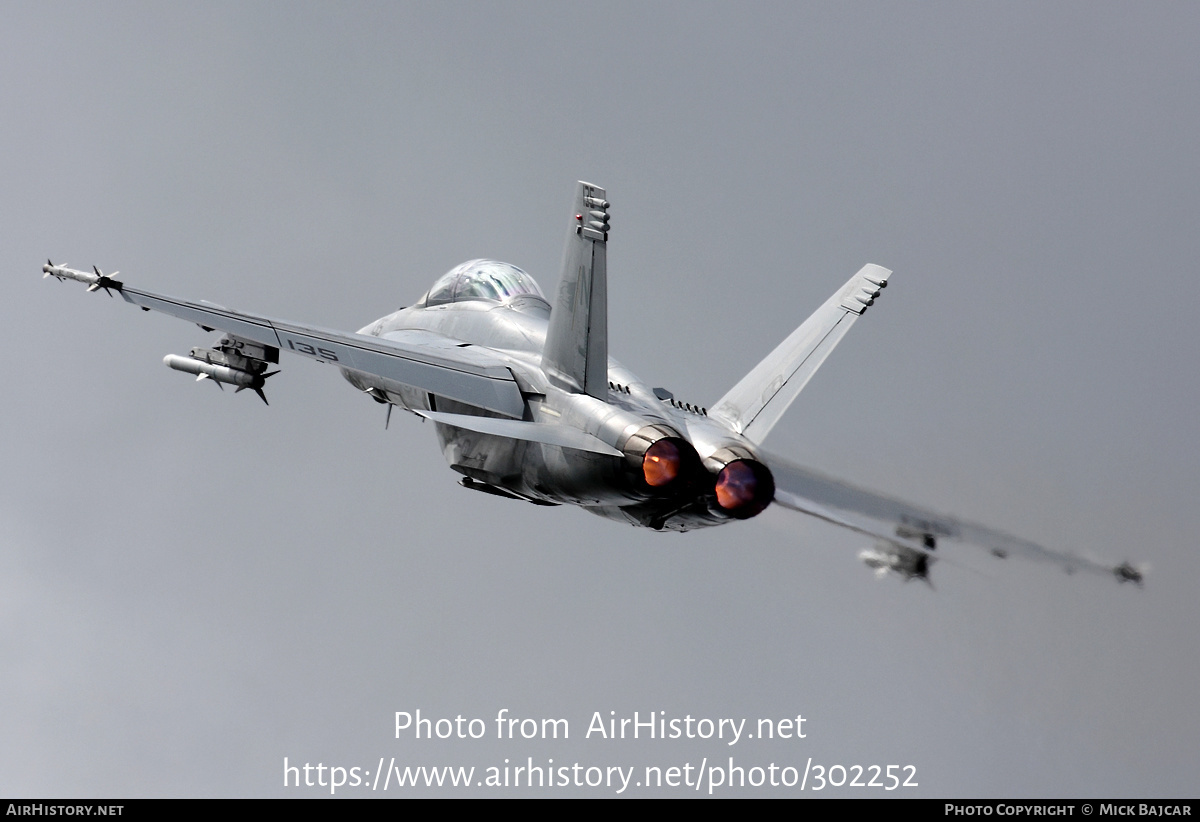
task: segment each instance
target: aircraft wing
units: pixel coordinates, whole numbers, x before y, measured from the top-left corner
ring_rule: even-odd
[[[1081,569],[1114,576],[1121,582],[1129,581],[1142,584],[1142,571],[1127,562],[1115,565],[1085,555],[1050,549],[1028,540],[981,525],[968,522],[890,497],[857,487],[777,457],[764,455],[776,484],[775,503],[799,511],[876,538],[885,543],[879,550],[892,551],[900,557],[933,559],[937,557],[945,540],[967,543],[983,548],[997,558],[1020,557],[1052,563],[1071,573]],[[863,559],[874,555],[865,551]]]
[[[485,347],[469,346],[433,332],[417,332],[403,339],[385,339],[260,316],[203,302],[191,302],[130,287],[108,275],[77,271],[48,263],[43,269],[46,275],[83,282],[92,290],[116,291],[129,303],[193,322],[208,331],[219,330],[243,340],[338,366],[343,369],[368,374],[520,419],[524,411],[524,400],[511,370]]]

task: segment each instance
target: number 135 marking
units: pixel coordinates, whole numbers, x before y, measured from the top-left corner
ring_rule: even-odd
[[[339,361],[336,353],[328,349],[315,347],[303,341],[298,341],[288,338],[287,343],[289,348],[300,353],[326,360],[333,361]]]

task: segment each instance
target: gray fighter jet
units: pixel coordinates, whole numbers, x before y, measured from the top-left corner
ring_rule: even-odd
[[[823,519],[873,538],[876,546],[861,556],[871,568],[923,580],[944,539],[976,544],[1001,558],[1017,555],[1053,562],[1069,571],[1091,570],[1141,584],[1141,570],[1057,551],[840,482],[764,452],[761,443],[847,331],[880,296],[892,272],[877,265],[865,265],[735,386],[708,408],[677,400],[667,389],[649,387],[608,355],[606,254],[610,206],[604,188],[580,182],[574,195],[560,284],[549,300],[526,271],[492,260],[471,260],[446,273],[415,303],[350,334],[137,290],[95,268],[90,273],[47,262],[43,274],[87,283],[89,290],[120,294],[129,303],[194,322],[207,331],[221,331],[214,347],[194,347],[188,356],[168,355],[164,364],[197,377],[254,391],[266,402],[264,387],[281,350],[338,366],[349,383],[379,403],[402,408],[434,422],[444,455],[465,488],[541,505],[574,504],[601,516],[652,529],[683,531],[753,518],[773,503]]]

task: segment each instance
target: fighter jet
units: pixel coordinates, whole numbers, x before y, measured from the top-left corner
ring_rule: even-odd
[[[216,343],[163,359],[170,368],[266,397],[264,388],[281,351],[335,365],[355,388],[378,403],[401,408],[433,422],[445,458],[464,488],[541,505],[571,504],[607,518],[660,531],[684,531],[753,518],[775,503],[871,537],[875,545],[859,557],[878,572],[925,579],[944,540],[976,544],[997,557],[1021,556],[1052,562],[1069,571],[1090,570],[1141,584],[1142,572],[1127,562],[1118,565],[1055,550],[840,482],[763,451],[762,442],[848,330],[880,297],[893,272],[872,263],[863,267],[741,380],[709,407],[680,401],[667,389],[648,386],[608,355],[606,254],[610,233],[610,205],[604,188],[580,181],[570,210],[560,283],[549,299],[527,272],[504,262],[476,259],[452,268],[415,302],[351,334],[161,295],[131,287],[94,267],[90,273],[47,262],[43,276],[75,280],[141,307],[190,321],[216,336]]]

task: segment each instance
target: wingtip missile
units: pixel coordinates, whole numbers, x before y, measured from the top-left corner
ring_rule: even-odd
[[[112,289],[120,291],[124,285],[114,277],[120,272],[114,272],[110,275],[104,275],[95,265],[92,272],[80,271],[69,268],[65,265],[55,265],[48,257],[47,264],[43,266],[44,278],[53,276],[60,280],[70,279],[86,284],[90,293],[103,288],[112,297]]]
[[[120,287],[120,283],[113,279],[120,271],[115,271],[110,275],[105,275],[94,264],[93,269],[96,279],[87,289],[89,293],[97,290],[103,288],[110,297],[113,296],[109,287]]]

